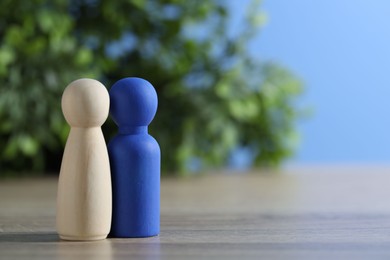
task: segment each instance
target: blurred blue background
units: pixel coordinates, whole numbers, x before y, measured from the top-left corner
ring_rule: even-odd
[[[32,0],[28,5],[7,1],[1,2],[4,34],[0,43],[0,112],[0,173],[13,176],[18,172],[58,172],[69,127],[64,120],[59,103],[64,87],[75,78],[88,77],[100,79],[106,86],[111,86],[117,79],[131,75],[146,78],[153,83],[159,96],[159,113],[151,126],[151,133],[168,153],[163,153],[164,172],[175,175],[217,168],[247,169],[254,167],[270,167],[282,164],[388,164],[390,157],[389,118],[387,114],[390,93],[388,72],[390,56],[389,46],[390,2],[382,0],[366,1],[253,0],[231,1],[208,0],[202,1],[107,1],[66,1]],[[107,141],[118,131],[111,119],[103,127]],[[294,126],[298,127],[301,140],[296,143]],[[305,119],[299,111],[313,111]],[[298,151],[293,153],[294,144]]]
[[[294,1],[270,0],[262,2],[268,19],[261,34],[250,46],[257,58],[274,60],[285,65],[302,78],[306,86],[306,93],[301,103],[312,108],[313,114],[310,119],[300,123],[301,142],[297,154],[292,160],[292,164],[313,163],[385,163],[390,161],[390,116],[388,112],[390,108],[390,35],[389,31],[390,19],[390,1],[380,0],[367,1],[357,0],[331,0],[323,1],[299,0]]]

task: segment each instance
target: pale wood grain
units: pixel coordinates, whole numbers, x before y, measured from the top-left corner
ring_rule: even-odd
[[[324,173],[323,169],[303,170],[295,170],[286,173],[268,174],[223,175],[219,174],[191,178],[173,179],[162,179],[162,209],[161,236],[142,239],[110,239],[93,242],[61,242],[55,232],[55,215],[56,179],[0,181],[0,259],[212,259],[373,259],[390,257],[390,207],[389,196],[390,168],[346,169],[334,168]]]
[[[91,79],[79,79],[71,83],[66,87],[62,96],[62,110],[67,121],[71,128],[66,144],[62,160],[58,184],[57,203],[57,219],[56,226],[61,238],[67,240],[100,240],[106,238],[110,230],[112,211],[111,177],[109,159],[107,148],[101,128],[108,116],[110,99],[107,89],[98,81]]]

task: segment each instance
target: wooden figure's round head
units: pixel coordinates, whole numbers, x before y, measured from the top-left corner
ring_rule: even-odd
[[[109,104],[110,102],[108,92],[103,84],[96,80],[84,78],[74,81],[67,86],[62,96],[62,110],[68,124],[74,127],[95,127],[100,126],[104,123],[108,116],[109,110]]]
[[[109,91],[111,102],[110,112],[115,122],[119,126],[148,126],[156,114],[158,101],[157,98],[157,94],[153,86],[147,81],[143,79],[134,77],[122,79],[116,82]]]

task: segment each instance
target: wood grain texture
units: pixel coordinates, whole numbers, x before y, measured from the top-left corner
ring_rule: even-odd
[[[100,240],[106,238],[110,230],[112,207],[111,179],[108,153],[101,126],[107,118],[109,110],[109,95],[105,87],[98,81],[91,79],[79,79],[71,83],[65,88],[62,98],[62,110],[67,121],[71,128],[66,144],[63,156],[58,183],[57,208],[57,231],[62,239],[69,240]]]
[[[390,207],[389,196],[390,168],[314,168],[274,174],[214,174],[207,176],[177,179],[162,179],[162,216],[160,236],[142,239],[109,239],[92,242],[72,242],[60,241],[55,232],[55,203],[57,179],[0,181],[0,259],[213,259],[373,259],[390,257]]]

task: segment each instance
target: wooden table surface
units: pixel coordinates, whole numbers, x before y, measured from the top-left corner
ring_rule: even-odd
[[[60,241],[55,231],[55,205],[57,182],[56,178],[42,179],[0,180],[0,259],[214,259],[375,259],[390,258],[390,167],[305,167],[307,168],[289,170],[281,173],[217,174],[176,179],[166,179],[162,180],[161,203],[161,234],[157,237],[138,239],[110,239],[94,242],[72,242]]]

